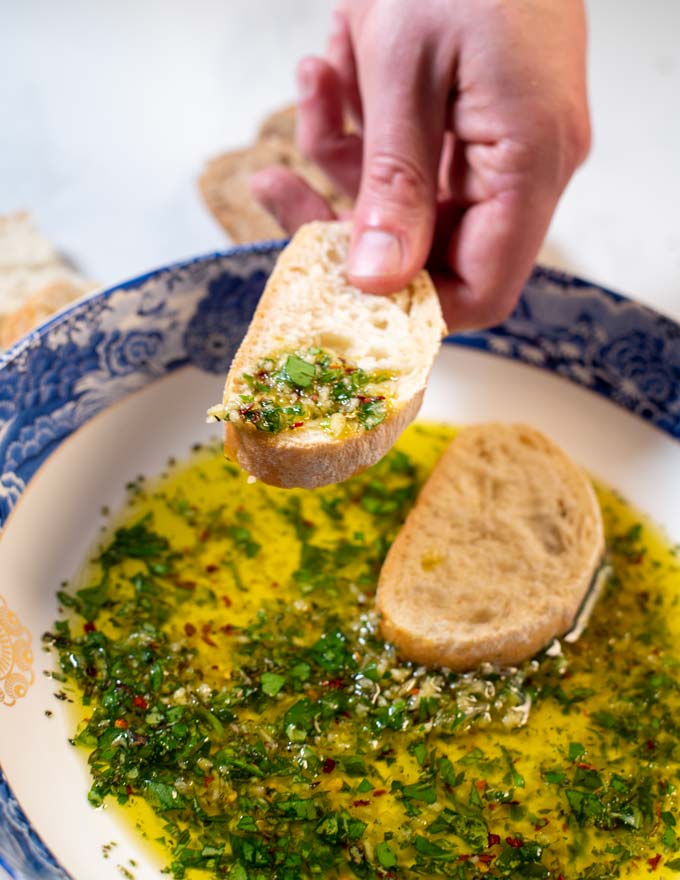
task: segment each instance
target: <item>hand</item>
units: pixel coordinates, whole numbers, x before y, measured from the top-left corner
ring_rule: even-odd
[[[427,263],[435,278],[447,324],[454,330],[498,323],[511,311],[528,276],[561,193],[588,151],[590,138],[585,75],[585,24],[582,0],[344,0],[337,11],[326,58],[307,57],[299,65],[298,143],[304,153],[318,164],[337,186],[356,199],[348,270],[349,280],[370,293],[388,293],[403,286]],[[333,218],[331,208],[294,173],[281,168],[261,170],[252,180],[253,192],[290,233],[307,220]],[[343,123],[351,117],[356,131],[348,134]]]

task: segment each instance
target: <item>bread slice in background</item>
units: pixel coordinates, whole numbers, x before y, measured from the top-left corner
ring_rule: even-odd
[[[571,628],[604,554],[603,523],[597,499],[588,476],[545,436],[527,425],[492,423],[465,428],[456,436],[433,471],[386,558],[379,579],[377,602],[383,636],[395,644],[406,659],[462,671],[486,662],[512,666],[532,656]]]
[[[36,228],[27,212],[19,212],[0,217],[0,348],[9,347],[23,335],[58,310],[94,288],[94,284],[81,276],[59,254],[54,246]]]
[[[285,237],[285,233],[275,219],[257,202],[250,190],[250,178],[254,172],[275,165],[286,166],[303,178],[325,198],[336,212],[347,211],[351,206],[351,201],[334,186],[318,167],[303,157],[295,144],[295,106],[290,106],[275,112],[263,121],[256,141],[250,147],[225,153],[208,162],[199,180],[199,188],[209,209],[235,244]]]
[[[431,367],[445,330],[437,294],[426,271],[420,273],[408,287],[390,296],[376,296],[364,293],[347,281],[344,268],[349,244],[349,224],[313,222],[302,227],[281,254],[260,301],[246,335],[234,359],[227,378],[224,395],[225,405],[250,391],[242,376],[252,371],[255,364],[274,353],[303,351],[315,346],[321,348],[366,371],[384,371],[397,377],[390,383],[391,408],[385,420],[370,430],[361,429],[347,437],[335,437],[319,427],[306,426],[272,435],[240,422],[225,422],[225,451],[236,459],[242,468],[268,484],[284,487],[314,487],[339,482],[376,462],[388,451],[419,410]]]

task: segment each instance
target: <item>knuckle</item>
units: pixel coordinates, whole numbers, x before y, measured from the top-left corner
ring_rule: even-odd
[[[542,126],[545,136],[546,142],[553,145],[553,152],[558,162],[558,175],[561,179],[560,183],[564,185],[573,172],[584,160],[589,152],[591,139],[589,115],[586,106],[578,101],[574,100],[570,102],[565,102],[545,115]]]
[[[432,183],[417,162],[403,155],[393,152],[381,151],[369,156],[366,163],[363,184],[370,191],[379,191],[381,199],[411,207],[420,206],[424,200],[431,200],[434,196]]]

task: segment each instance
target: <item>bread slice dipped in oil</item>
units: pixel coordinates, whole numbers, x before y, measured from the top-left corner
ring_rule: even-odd
[[[280,256],[228,374],[222,404],[212,408],[208,415],[225,421],[225,451],[249,473],[266,483],[282,487],[315,487],[340,482],[381,459],[418,412],[433,362],[445,330],[437,294],[426,271],[420,272],[407,287],[387,297],[364,293],[349,283],[344,272],[350,232],[348,223],[314,223],[303,226]]]
[[[377,602],[383,636],[396,645],[403,656],[419,663],[443,666],[456,671],[471,669],[484,662],[511,666],[532,656],[572,627],[604,554],[604,530],[599,505],[589,478],[565,453],[539,431],[525,425],[492,423],[465,428],[456,436],[433,471],[386,558],[379,579]]]

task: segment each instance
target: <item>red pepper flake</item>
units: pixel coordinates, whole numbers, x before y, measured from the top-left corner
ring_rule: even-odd
[[[194,590],[196,587],[196,582],[191,580],[186,580],[182,581],[177,581],[176,584],[178,588],[184,589],[190,591]]]
[[[565,879],[564,875],[560,874],[557,879],[558,880],[565,880]]]
[[[210,775],[205,777],[204,782],[204,786],[207,788],[214,780],[214,776]]]
[[[221,595],[221,599],[224,605],[228,608],[232,606],[232,601],[229,596],[225,595]]]
[[[356,807],[363,807],[371,805],[369,800],[357,800],[353,802],[353,806]]]
[[[662,858],[661,854],[657,854],[653,857],[648,859],[647,861],[650,867],[651,871],[656,871],[657,868]]]
[[[90,621],[87,621],[84,625],[84,633],[88,633],[96,631],[96,627],[94,622]]]
[[[271,587],[275,589],[279,587],[280,586],[279,582],[273,581],[271,583]]]
[[[550,820],[546,817],[542,817],[534,826],[534,830],[538,831],[544,828],[548,825]]]
[[[484,780],[476,780],[474,784],[475,784],[475,788],[479,791],[483,791],[485,790],[487,786],[487,782]]]
[[[217,647],[217,645],[211,637],[212,629],[212,625],[209,621],[201,626],[201,637],[203,642],[212,647]]]
[[[225,635],[230,635],[234,632],[234,628],[232,624],[224,624],[220,629],[221,632]]]
[[[579,762],[576,764],[577,768],[585,770],[591,770],[589,771],[597,770],[595,766],[585,762]]]
[[[127,784],[126,787],[126,792],[128,796],[132,796],[133,794],[133,789],[131,785]]]
[[[208,573],[213,573],[219,570],[219,566],[216,564],[212,563],[205,566],[205,571]]]
[[[646,748],[650,751],[654,751],[656,748],[656,744],[654,740],[649,738],[646,742]]]
[[[186,636],[190,637],[196,634],[196,627],[188,621],[184,626],[184,631]]]
[[[199,541],[203,543],[207,542],[209,540],[210,536],[210,531],[208,528],[204,528],[206,529],[203,529],[199,536]]]
[[[323,763],[322,768],[322,772],[327,774],[331,773],[335,769],[336,765],[336,761],[331,758],[326,758]]]
[[[115,720],[114,725],[117,728],[123,730],[128,728],[128,723],[125,719],[121,718]]]
[[[133,699],[133,705],[144,710],[148,709],[148,704],[145,698],[139,695],[135,695]]]
[[[481,854],[477,856],[478,862],[489,865],[494,860],[496,856],[493,854]]]
[[[461,854],[458,856],[458,860],[463,862],[468,861],[470,860],[471,856],[470,854]]]
[[[419,687],[415,687],[410,690],[410,694],[415,696],[415,695],[419,694],[420,690],[420,688]]]
[[[523,845],[523,840],[519,838],[506,837],[505,841],[507,845],[513,848],[521,848]]]
[[[320,683],[323,687],[327,687],[330,689],[341,689],[344,685],[343,679],[332,679],[330,680],[324,680]]]
[[[493,833],[488,833],[488,841],[487,845],[489,848],[493,846],[500,845],[501,841],[501,836]]]
[[[294,429],[297,428],[301,427],[305,424],[304,423],[303,421],[297,421],[299,422],[294,422],[292,426]]]
[[[387,792],[387,790],[383,789],[378,789],[373,791],[372,796],[375,797],[379,797],[384,796]]]

